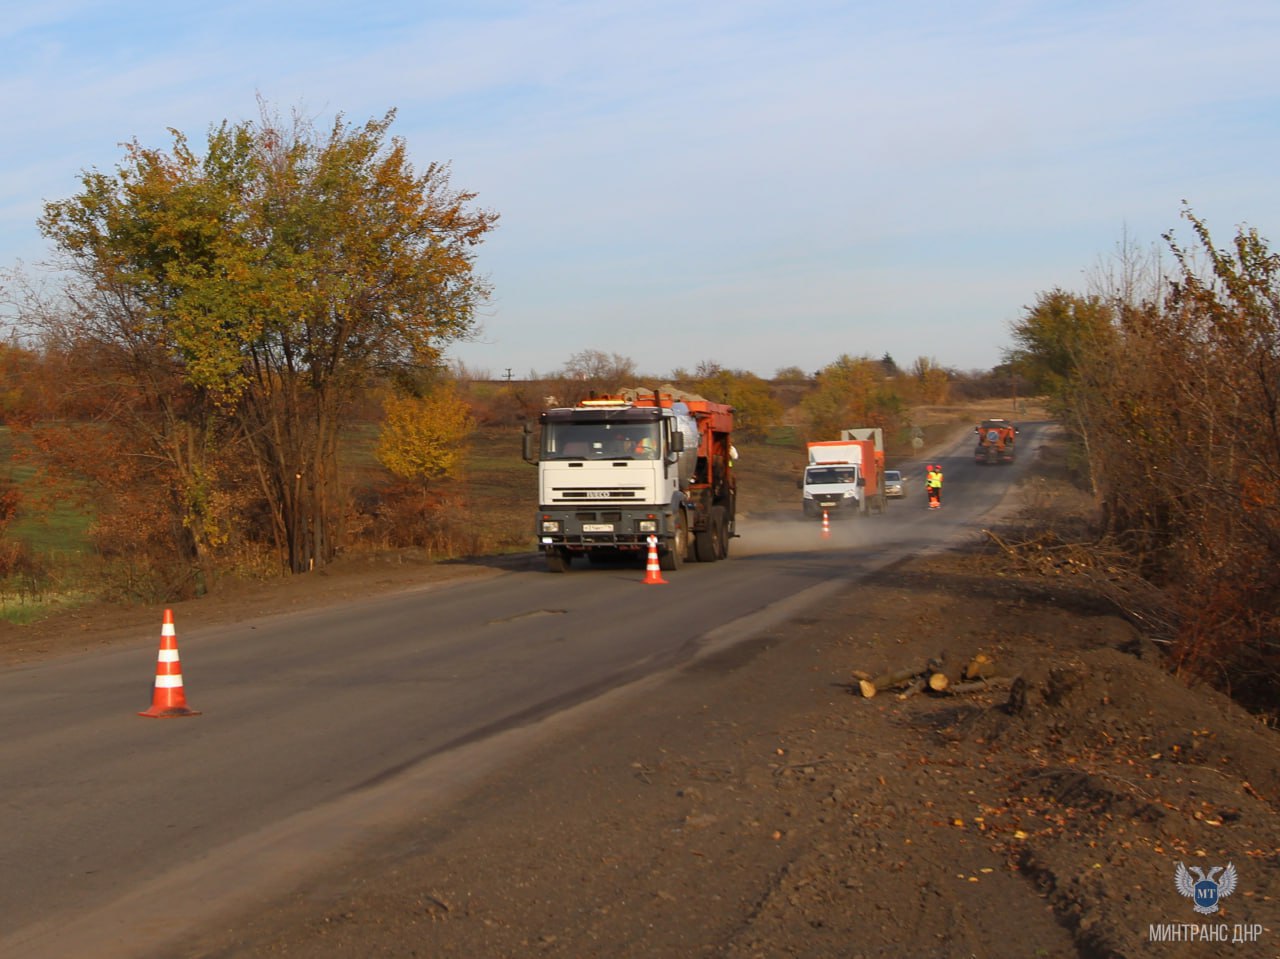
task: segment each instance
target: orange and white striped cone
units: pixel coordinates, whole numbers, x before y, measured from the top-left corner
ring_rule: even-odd
[[[822,527],[822,538],[826,539],[830,538],[830,527],[829,516],[827,510],[823,510]]]
[[[151,707],[137,715],[152,718],[169,718],[201,715],[188,707],[186,700],[172,611],[165,609]]]
[[[662,577],[657,548],[657,537],[650,535],[648,539],[648,550],[646,568],[645,584],[667,584],[666,580]]]

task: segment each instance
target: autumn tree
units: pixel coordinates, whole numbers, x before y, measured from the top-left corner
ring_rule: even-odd
[[[700,381],[707,381],[726,371],[719,362],[713,360],[706,359],[698,361],[692,374],[692,379]]]
[[[773,378],[775,383],[779,383],[796,385],[807,384],[811,379],[810,375],[795,365],[777,369]]]
[[[342,518],[337,469],[338,442],[349,402],[376,377],[394,379],[438,362],[443,345],[469,334],[489,286],[474,270],[475,249],[497,222],[496,215],[473,207],[474,195],[453,189],[447,165],[413,169],[405,142],[388,134],[395,113],[352,127],[341,116],[324,132],[296,114],[286,123],[264,108],[257,123],[223,124],[211,130],[202,156],[176,131],[170,153],[131,144],[115,174],[86,173],[79,195],[47,205],[40,226],[70,263],[77,281],[61,333],[93,344],[118,361],[117,377],[140,397],[149,449],[173,464],[184,528],[202,529],[201,491],[218,480],[218,456],[232,442],[243,445],[270,523],[269,533],[287,567],[295,573],[325,565],[338,547]]]
[[[469,406],[452,384],[445,384],[423,397],[408,395],[388,397],[384,403],[385,418],[375,452],[377,459],[396,477],[419,484],[424,490],[433,482],[456,474],[465,456],[467,437],[475,425]]]
[[[767,382],[749,371],[730,370],[699,363],[699,369],[705,374],[692,380],[692,391],[710,400],[734,406],[734,433],[746,439],[760,439],[766,436],[769,429],[778,423],[782,414],[781,404],[773,397]]]
[[[1280,476],[1280,258],[1255,229],[1239,228],[1230,246],[1218,249],[1205,223],[1186,210],[1198,244],[1191,251],[1167,236],[1180,270],[1163,307],[1140,315],[1161,377],[1148,399],[1160,402],[1164,462],[1156,467],[1160,481],[1152,515],[1130,515],[1134,527],[1150,527],[1154,519],[1171,547],[1168,574],[1184,591],[1182,632],[1175,655],[1198,676],[1217,682],[1225,672],[1235,691],[1273,705],[1280,686],[1280,657],[1275,644],[1280,627],[1280,508],[1275,492]]]
[[[40,340],[45,366],[59,370],[61,389],[42,419],[32,421],[34,447],[44,451],[44,465],[64,475],[90,481],[79,488],[91,496],[98,548],[136,570],[166,562],[171,572],[155,588],[180,593],[203,590],[212,578],[215,551],[228,540],[230,513],[221,510],[226,465],[235,459],[235,424],[213,371],[220,363],[235,370],[225,346],[242,327],[236,316],[227,315],[223,334],[201,338],[193,321],[200,308],[187,294],[194,278],[215,272],[219,245],[224,242],[223,216],[234,190],[234,175],[226,168],[205,168],[179,136],[172,156],[130,145],[116,175],[85,172],[76,198],[48,204],[39,226],[54,243],[67,280],[60,288],[28,287],[19,305],[21,319]],[[235,154],[244,144],[223,140],[225,152]]]
[[[807,421],[807,435],[810,440],[838,438],[842,429],[880,426],[889,435],[902,427],[905,408],[902,398],[886,380],[882,363],[867,357],[854,358],[846,354],[822,369],[817,378],[817,387],[802,400],[801,406]]]
[[[1048,396],[1050,409],[1064,425],[1080,451],[1074,458],[1097,492],[1104,463],[1094,454],[1093,446],[1111,435],[1130,436],[1123,423],[1110,422],[1112,397],[1106,394],[1117,385],[1113,375],[1120,347],[1115,326],[1115,314],[1112,306],[1097,295],[1083,296],[1056,289],[1038,295],[1036,303],[1010,328],[1015,346],[1006,352],[1006,359],[1035,392]]]
[[[1275,492],[1280,476],[1280,261],[1257,231],[1241,228],[1228,248],[1216,247],[1205,224],[1187,211],[1197,242],[1189,248],[1166,236],[1177,265],[1175,271],[1122,269],[1102,291],[1082,296],[1055,289],[1043,295],[1014,328],[1016,347],[1010,358],[1051,395],[1055,411],[1080,444],[1102,508],[1104,535],[1126,553],[1139,574],[1166,590],[1169,600],[1163,612],[1174,625],[1173,660],[1181,671],[1221,685],[1254,704],[1273,704],[1280,689],[1280,660],[1274,642],[1280,626],[1280,509]]]
[[[946,370],[940,366],[934,358],[920,356],[913,363],[910,376],[912,386],[916,395],[921,403],[929,405],[940,405],[948,402],[950,390],[950,377]]]
[[[638,376],[635,363],[631,358],[615,353],[608,353],[594,349],[586,349],[572,355],[549,380],[558,405],[571,406],[592,394],[611,394],[633,385]]]

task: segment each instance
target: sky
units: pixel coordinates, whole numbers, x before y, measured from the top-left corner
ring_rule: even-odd
[[[477,193],[475,204],[501,217],[476,257],[493,290],[473,339],[450,347],[447,356],[478,376],[519,378],[556,372],[585,350],[618,355],[653,377],[707,363],[768,377],[787,367],[813,372],[843,356],[892,356],[904,368],[920,357],[963,372],[991,369],[1012,344],[1010,330],[1043,291],[1085,292],[1122,246],[1162,249],[1164,233],[1191,244],[1186,209],[1207,223],[1219,247],[1244,226],[1275,242],[1280,233],[1280,5],[1271,0],[943,0],[898,4],[875,0],[403,0],[166,3],[69,0],[10,3],[0,18],[0,93],[6,129],[0,144],[0,269],[39,273],[53,251],[36,226],[44,203],[76,195],[84,170],[115,171],[127,141],[168,150],[175,128],[199,147],[215,124],[258,120],[260,99],[284,115],[300,110],[326,129],[339,114],[355,125],[396,110],[390,133],[404,140],[416,168],[447,162],[453,188]]]

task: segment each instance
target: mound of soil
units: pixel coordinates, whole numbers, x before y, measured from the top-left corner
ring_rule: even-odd
[[[1246,932],[1249,941],[1217,944],[1242,956],[1280,955],[1277,900],[1280,895],[1280,744],[1275,733],[1213,690],[1186,687],[1163,668],[1160,649],[1099,601],[1054,579],[1011,571],[999,555],[975,549],[914,559],[885,570],[807,617],[687,669],[656,698],[624,703],[611,719],[567,736],[490,781],[463,805],[432,815],[253,915],[190,940],[190,956],[399,956],[721,957],[1200,956],[1210,947],[1186,937]],[[1002,678],[961,693],[885,689],[865,699],[857,679],[937,662],[954,685],[980,652]],[[1179,863],[1204,871],[1233,864],[1239,883],[1211,915],[1199,915],[1174,882]]]

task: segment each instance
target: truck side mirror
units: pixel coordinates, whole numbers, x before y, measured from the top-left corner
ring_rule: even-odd
[[[684,433],[678,430],[671,432],[670,441],[670,451],[676,453],[680,453],[684,451]]]

